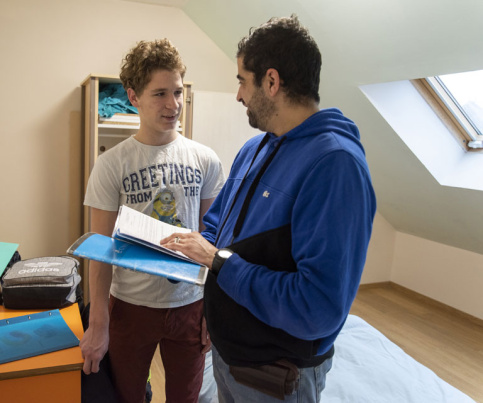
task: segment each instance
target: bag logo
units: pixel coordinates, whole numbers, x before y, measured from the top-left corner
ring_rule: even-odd
[[[42,272],[60,272],[59,268],[53,267],[62,265],[62,263],[55,262],[41,261],[40,262],[34,263],[26,263],[25,266],[30,267],[29,269],[25,269],[19,270],[18,274],[24,274]]]

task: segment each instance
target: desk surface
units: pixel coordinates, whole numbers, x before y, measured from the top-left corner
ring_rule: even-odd
[[[0,364],[0,380],[25,377],[30,376],[50,374],[61,372],[80,370],[83,365],[83,360],[80,347],[71,348],[7,363]],[[75,304],[59,310],[68,325],[76,336],[81,339],[84,334],[78,306]],[[9,310],[0,305],[0,320],[40,312],[46,310]]]

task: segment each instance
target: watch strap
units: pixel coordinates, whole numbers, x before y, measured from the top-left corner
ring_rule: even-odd
[[[216,275],[218,275],[218,274],[221,269],[223,265],[233,253],[234,252],[229,249],[225,248],[221,248],[223,249],[220,249],[215,253],[211,268],[211,272]]]

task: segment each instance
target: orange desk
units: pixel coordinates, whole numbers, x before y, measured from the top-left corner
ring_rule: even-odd
[[[0,364],[0,402],[5,403],[81,403],[81,373],[83,362],[80,347],[71,348],[7,363]],[[77,337],[81,340],[83,333],[83,329],[78,306],[75,304],[60,310],[65,321]],[[0,320],[40,312],[41,310],[32,311],[18,310],[8,310],[0,305]]]

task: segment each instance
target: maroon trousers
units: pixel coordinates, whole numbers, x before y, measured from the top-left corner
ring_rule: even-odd
[[[189,305],[176,308],[160,309],[130,304],[111,296],[110,303],[110,330],[109,353],[113,381],[121,403],[143,403],[150,366],[156,349],[159,343],[161,356],[165,371],[166,383],[166,403],[181,403],[198,402],[198,396],[202,385],[205,357],[202,353],[201,332],[203,312],[203,299]]]

